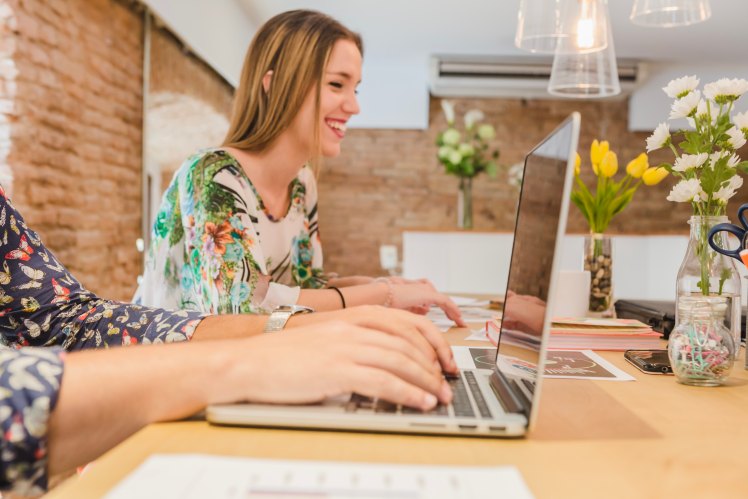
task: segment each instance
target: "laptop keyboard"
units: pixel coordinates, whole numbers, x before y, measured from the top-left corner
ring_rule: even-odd
[[[470,399],[469,391],[482,418],[491,418],[491,412],[483,395],[473,372],[467,371],[463,373],[465,380],[460,376],[445,376],[453,392],[453,400],[451,404],[455,417],[477,417]],[[377,413],[398,414],[414,414],[444,417],[449,417],[450,413],[447,405],[440,404],[430,411],[423,411],[413,408],[399,405],[380,399],[374,399],[354,393],[345,408],[347,412],[372,411]]]

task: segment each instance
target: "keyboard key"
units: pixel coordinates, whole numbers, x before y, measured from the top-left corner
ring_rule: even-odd
[[[480,413],[481,417],[486,418],[491,418],[492,416],[489,408],[473,372],[467,371],[463,373]]]
[[[464,382],[461,377],[456,377],[450,376],[446,378],[453,392],[453,399],[452,404],[454,411],[456,417],[475,417],[475,413],[470,402],[469,396]]]

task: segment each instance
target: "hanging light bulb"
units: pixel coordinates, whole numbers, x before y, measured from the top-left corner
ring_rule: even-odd
[[[581,9],[579,18],[577,22],[576,37],[576,45],[579,50],[586,51],[593,49],[595,45],[595,29],[596,21],[590,11],[593,7],[589,2],[583,1],[581,4]]]
[[[575,52],[569,48],[579,42],[568,39],[562,40],[554,57],[552,69],[548,87],[548,92],[553,95],[572,98],[599,98],[615,96],[621,92],[614,46],[605,2],[601,2],[601,6],[605,13],[607,37],[604,50]]]
[[[705,21],[711,17],[711,11],[709,0],[635,0],[629,19],[635,24],[648,27],[672,27],[685,26]]]
[[[554,54],[562,47],[567,51],[574,52],[603,50],[607,42],[607,13],[605,0],[521,0],[515,42],[516,47],[532,52]],[[564,43],[570,39],[571,43]]]

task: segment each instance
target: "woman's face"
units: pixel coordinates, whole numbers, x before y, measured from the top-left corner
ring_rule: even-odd
[[[334,157],[340,154],[340,145],[345,135],[347,121],[360,111],[356,95],[356,88],[361,78],[362,57],[355,43],[349,40],[338,40],[334,45],[322,78],[322,86],[320,92],[320,113],[318,118],[314,112],[316,86],[311,89],[297,115],[288,130],[295,135],[303,146],[311,150],[314,126],[314,120],[319,119],[321,154],[325,157]]]

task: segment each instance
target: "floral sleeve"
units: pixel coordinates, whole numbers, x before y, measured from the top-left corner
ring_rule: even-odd
[[[57,402],[63,370],[63,353],[60,348],[50,349],[35,349],[31,348],[19,350],[0,348],[0,423],[2,434],[2,441],[0,451],[0,489],[9,490],[22,495],[38,495],[44,492],[47,486],[47,429],[49,417]]]
[[[84,288],[43,244],[39,236],[28,227],[0,187],[0,342],[12,347],[61,345],[67,350],[145,343],[180,341],[189,339],[201,318],[201,313],[184,311],[174,312],[101,299]]]

